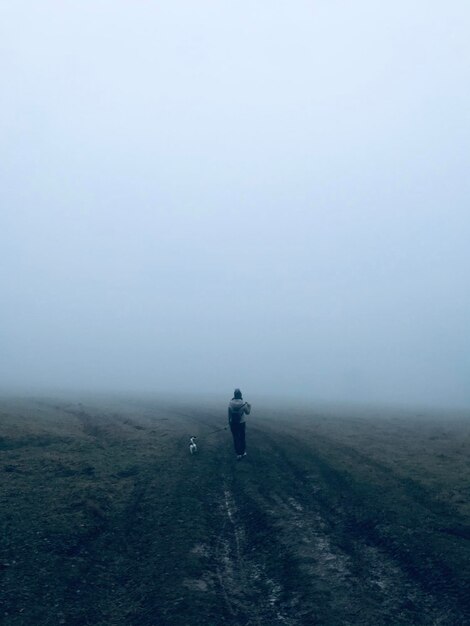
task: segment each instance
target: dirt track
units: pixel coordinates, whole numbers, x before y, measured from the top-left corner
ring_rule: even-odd
[[[457,504],[469,485],[463,481],[454,502],[446,496],[447,473],[435,474],[435,484],[427,480],[426,454],[394,458],[391,450],[414,429],[442,451],[450,436],[467,447],[454,449],[468,455],[469,422],[459,422],[441,445],[438,438],[443,428],[437,421],[417,425],[390,420],[374,432],[367,420],[326,417],[320,413],[271,416],[268,411],[254,412],[247,429],[248,457],[241,462],[235,461],[228,431],[213,432],[226,424],[224,406],[197,411],[176,405],[140,401],[116,406],[45,401],[2,405],[2,525],[4,532],[1,574],[2,613],[8,626],[49,624],[139,626],[195,626],[412,625],[417,624],[443,626],[470,624],[469,534],[465,503]],[[198,435],[198,456],[189,456],[188,436]]]

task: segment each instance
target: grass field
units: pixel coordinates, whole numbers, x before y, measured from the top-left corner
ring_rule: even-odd
[[[290,407],[272,409],[255,404],[247,426],[248,458],[236,462],[226,426],[226,403],[148,398],[4,398],[0,400],[1,507],[0,616],[6,626],[84,625],[103,626],[304,626],[360,626],[470,625],[470,415],[451,413],[421,414],[401,411]],[[191,457],[187,446],[190,435],[198,435],[199,454]]]

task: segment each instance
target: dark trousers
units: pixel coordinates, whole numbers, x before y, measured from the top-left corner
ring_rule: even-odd
[[[245,439],[245,422],[241,423],[231,423],[230,428],[232,433],[234,446],[236,454],[240,455],[244,454],[246,446]]]

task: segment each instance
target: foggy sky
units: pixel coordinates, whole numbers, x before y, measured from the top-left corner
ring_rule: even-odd
[[[4,389],[59,388],[218,392],[240,386],[247,396],[259,393],[326,399],[470,406],[470,204],[470,8],[467,1],[293,1],[133,1],[37,2],[17,0],[0,4],[0,65],[2,80],[0,107],[0,386]]]

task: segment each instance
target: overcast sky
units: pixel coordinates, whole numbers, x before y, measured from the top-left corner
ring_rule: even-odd
[[[467,0],[323,1],[167,0],[10,1],[0,1],[0,281],[0,384],[3,389],[55,388],[227,392],[239,385],[247,395],[272,393],[321,399],[470,406],[470,6]]]

